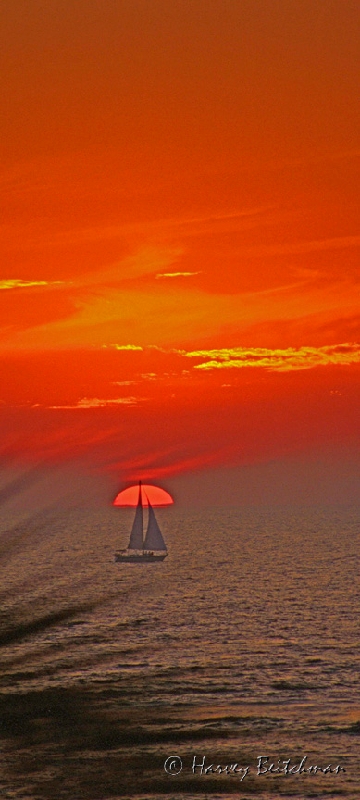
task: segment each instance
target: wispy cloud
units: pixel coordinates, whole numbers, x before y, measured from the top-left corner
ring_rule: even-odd
[[[60,285],[64,285],[65,281],[56,281],[34,280],[10,279],[0,280],[0,290],[8,290],[37,287],[50,287]]]
[[[114,343],[115,344],[108,344],[110,345],[104,344],[101,346],[104,348],[113,348],[120,351],[143,351],[144,349],[142,346],[130,344],[124,345],[122,345]]]
[[[144,457],[137,460],[140,468],[136,465],[128,462],[127,469],[129,480],[139,480],[139,475],[146,473],[147,480],[157,480],[170,477],[198,469],[209,468],[215,466],[224,459],[227,461],[232,459],[236,451],[237,445],[231,445],[213,449],[209,452],[204,451],[195,455],[186,455],[185,453],[177,452],[175,448],[167,453],[161,454],[156,454],[156,459],[151,453],[150,463],[144,467]],[[123,465],[119,463],[119,468],[124,469]],[[158,465],[153,467],[154,462]]]
[[[279,349],[255,348],[227,348],[207,350],[200,350],[187,352],[179,351],[179,355],[181,354],[191,358],[206,359],[203,363],[198,364],[193,368],[204,370],[255,367],[260,367],[272,371],[284,371],[308,369],[320,366],[333,365],[347,365],[360,362],[360,343],[344,343],[335,345],[319,347],[307,347]]]
[[[188,277],[189,277],[201,274],[201,270],[196,272],[180,272],[160,273],[156,274],[155,277],[156,279],[167,278]]]
[[[127,386],[132,385],[138,383],[136,382],[139,382],[132,379],[131,380],[113,381],[112,380],[112,385],[123,386]]]
[[[155,350],[161,353],[168,354],[185,355],[187,351],[176,348],[170,348],[162,347],[157,345],[149,344],[151,345],[147,345],[147,349],[150,349]]]
[[[267,348],[249,348],[239,347],[212,349],[203,349],[188,351],[184,349],[160,347],[156,345],[147,345],[142,349],[147,350],[151,349],[165,354],[202,360],[202,363],[194,365],[193,369],[204,370],[255,367],[260,367],[272,371],[283,371],[309,369],[320,366],[333,365],[348,365],[360,362],[360,343],[354,342],[318,347],[305,346],[298,348],[273,349]],[[153,379],[158,376],[154,373],[141,374],[142,379]],[[111,345],[119,349],[124,349],[119,346]]]
[[[73,405],[55,405],[48,407],[52,409],[91,409],[122,405],[127,406],[133,406],[146,399],[147,398],[140,398],[132,396],[130,397],[125,397],[112,399],[96,398],[83,398]]]
[[[125,235],[136,235],[140,232],[151,239],[160,232],[167,235],[180,231],[185,236],[205,230],[213,228],[214,224],[228,223],[235,228],[246,226],[249,220],[257,220],[268,214],[274,207],[270,205],[246,208],[229,212],[210,214],[201,214],[194,216],[165,217],[151,221],[142,221],[131,223],[88,227],[59,232],[47,240],[42,237],[42,244],[54,245],[54,243],[67,244],[78,244],[116,239],[121,238]]]
[[[305,254],[315,252],[328,251],[356,247],[360,246],[360,235],[352,235],[348,236],[336,237],[318,240],[292,242],[288,242],[283,244],[263,245],[256,245],[247,247],[242,249],[242,256],[258,257],[282,255],[288,255]]]

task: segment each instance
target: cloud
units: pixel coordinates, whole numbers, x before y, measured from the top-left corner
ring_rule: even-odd
[[[127,397],[111,399],[95,398],[83,398],[73,405],[57,405],[49,406],[49,408],[58,410],[59,409],[85,409],[104,408],[104,407],[120,405],[133,406],[140,402],[145,400],[147,398],[139,398],[131,396],[132,397]]]
[[[189,341],[189,334],[194,342],[207,341],[219,328],[230,333],[232,342],[236,330],[239,338],[246,327],[262,323],[269,325],[274,322],[305,319],[306,326],[311,315],[320,313],[329,320],[355,312],[357,299],[353,284],[345,280],[340,283],[332,283],[327,287],[308,283],[305,290],[301,285],[274,290],[270,293],[257,292],[223,294],[209,293],[199,289],[191,279],[169,280],[156,281],[153,276],[173,271],[171,263],[162,264],[158,261],[151,272],[151,282],[140,281],[137,285],[120,286],[99,284],[95,292],[89,285],[74,285],[67,315],[54,320],[32,317],[32,324],[21,324],[22,311],[18,312],[20,321],[17,328],[12,328],[12,316],[3,336],[0,351],[43,350],[106,346],[125,351],[146,349],[142,343],[153,343],[163,348]],[[146,266],[140,259],[136,267],[146,272]],[[344,338],[356,339],[354,335]],[[115,273],[111,274],[115,284]],[[59,286],[56,293],[61,294]]]
[[[143,456],[136,462],[132,463],[128,461],[126,465],[129,480],[139,480],[139,465],[141,468],[141,472],[146,474],[146,480],[157,480],[167,478],[200,469],[209,468],[221,464],[223,459],[227,461],[232,460],[236,451],[236,445],[229,446],[218,447],[210,452],[205,451],[194,455],[187,455],[176,450],[170,451],[166,453],[158,453],[156,459],[152,456],[147,460],[151,463],[146,463],[147,458]],[[121,464],[117,466],[123,470],[125,465]],[[157,465],[153,466],[154,461]]]
[[[259,367],[272,371],[284,371],[310,369],[320,366],[335,365],[348,365],[360,362],[360,343],[342,343],[333,345],[318,347],[305,346],[297,348],[282,348],[240,347],[213,349],[203,349],[188,351],[184,349],[160,347],[156,345],[145,345],[143,350],[155,350],[161,353],[202,360],[203,363],[196,364],[193,368],[200,370]],[[144,379],[153,379],[158,376],[154,373],[145,373],[140,375]],[[119,349],[128,349],[123,346],[110,345]]]
[[[131,380],[113,381],[112,382],[113,385],[121,386],[125,386],[132,385],[137,383],[139,382],[132,379]]]
[[[308,369],[320,366],[335,365],[347,365],[360,362],[360,343],[344,343],[335,345],[319,347],[307,347],[279,349],[255,348],[227,348],[208,350],[200,350],[183,353],[186,357],[204,359],[203,363],[198,364],[193,368],[204,370],[255,367],[261,367],[271,371],[284,371]]]
[[[284,255],[306,254],[310,253],[357,247],[360,245],[360,235],[349,235],[351,236],[336,237],[319,240],[292,242],[282,244],[266,245],[258,245],[247,247],[242,249],[242,256],[258,257]]]
[[[201,270],[196,272],[181,272],[163,273],[159,273],[155,275],[155,279],[165,278],[184,277],[188,277],[201,274]]]
[[[105,348],[113,348],[120,351],[143,351],[144,349],[142,346],[134,345],[133,344],[121,345],[115,343],[113,344],[108,344],[110,345],[103,344],[102,347]]]
[[[162,347],[157,345],[149,344],[151,345],[147,345],[147,349],[150,349],[155,350],[159,352],[167,354],[171,354],[186,355],[186,350],[182,350],[177,348],[170,348]]]
[[[65,281],[59,281],[31,280],[28,281],[20,279],[7,279],[0,281],[0,290],[8,290],[25,288],[40,287],[51,287],[55,285],[64,285]]]
[[[191,216],[164,217],[147,222],[143,220],[139,222],[97,226],[93,226],[89,228],[79,228],[52,234],[46,241],[42,235],[42,245],[46,244],[52,246],[57,243],[64,244],[79,244],[105,241],[115,239],[121,239],[126,235],[136,235],[140,233],[147,239],[153,240],[154,234],[172,235],[179,231],[186,236],[213,229],[214,224],[230,223],[232,229],[244,227],[249,220],[261,218],[268,214],[275,206],[269,205],[246,208],[229,212]],[[176,255],[180,251],[172,248],[171,252]],[[152,248],[148,248],[150,253]]]

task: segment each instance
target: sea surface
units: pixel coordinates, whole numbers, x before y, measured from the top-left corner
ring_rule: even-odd
[[[114,550],[126,546],[133,512],[113,508],[49,510],[27,516],[4,510],[0,515],[0,565],[2,573],[0,615],[1,674],[0,697],[0,797],[24,800],[103,800],[132,797],[144,800],[242,797],[269,800],[315,798],[354,800],[360,799],[359,582],[359,509],[210,509],[194,512],[171,508],[156,511],[169,548],[169,556],[162,564],[130,565],[114,563]]]

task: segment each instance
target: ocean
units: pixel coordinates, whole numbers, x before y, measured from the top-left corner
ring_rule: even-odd
[[[169,556],[162,564],[130,565],[114,563],[114,550],[127,545],[133,511],[112,508],[48,510],[27,517],[8,512],[1,515],[0,564],[2,572],[0,616],[1,674],[0,699],[0,797],[24,800],[109,800],[123,797],[142,800],[253,797],[269,800],[315,798],[358,800],[360,793],[359,735],[360,731],[359,657],[359,509],[240,508],[185,511],[172,507],[155,512],[169,548]]]

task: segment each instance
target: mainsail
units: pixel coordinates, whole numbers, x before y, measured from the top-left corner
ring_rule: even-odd
[[[143,510],[141,492],[141,481],[139,484],[139,494],[137,507],[133,524],[130,535],[130,539],[128,549],[137,550],[143,549]]]
[[[144,550],[159,550],[166,551],[167,549],[166,545],[159,527],[152,507],[148,498],[147,497],[148,505],[148,511],[149,515],[148,520],[148,524],[144,542]]]

